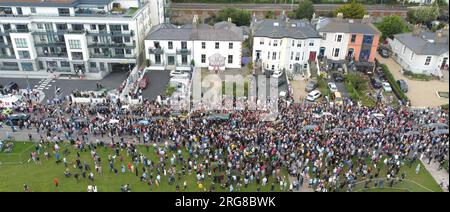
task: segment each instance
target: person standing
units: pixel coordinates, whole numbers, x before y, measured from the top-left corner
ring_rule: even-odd
[[[54,178],[53,182],[56,188],[60,187],[59,186],[59,180],[56,178]]]

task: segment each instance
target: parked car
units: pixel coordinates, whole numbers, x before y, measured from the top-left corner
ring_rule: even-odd
[[[327,84],[330,91],[333,92],[338,92],[338,90],[336,84],[332,82],[330,82]]]
[[[178,70],[172,70],[170,73],[170,77],[173,78],[171,77],[182,76],[186,76],[187,78],[188,74],[189,73],[184,73],[184,71]]]
[[[320,98],[321,96],[321,92],[317,90],[313,90],[315,91],[311,91],[310,94],[309,92],[306,98],[306,100],[310,101],[314,101]]]
[[[379,50],[379,55],[380,53],[381,57],[385,58],[389,58],[390,55],[388,50],[384,48],[382,48]]]
[[[307,83],[305,87],[305,91],[308,92],[310,92],[316,89],[318,86],[317,82],[311,81]]]
[[[392,92],[392,89],[389,83],[387,82],[383,82],[382,85],[384,91],[387,92]]]
[[[139,83],[139,88],[143,90],[146,89],[149,83],[149,78],[146,76],[144,76]]]
[[[18,91],[19,89],[19,88],[18,84],[14,82],[12,82],[8,83],[8,84],[4,86],[3,91],[4,94],[13,93],[11,92],[15,90]]]
[[[280,78],[283,74],[283,72],[279,71],[275,71],[272,75],[272,77],[276,78]]]
[[[338,73],[333,73],[332,76],[335,82],[343,82],[344,80],[344,78],[342,74]]]
[[[380,80],[376,78],[370,78],[370,81],[373,88],[378,89],[382,88],[382,84]]]
[[[28,120],[30,117],[30,115],[22,113],[18,113],[20,114],[12,114],[8,116],[8,120],[10,120],[5,123],[10,126],[11,126],[11,122],[14,126],[18,125],[19,121],[23,121],[21,122]]]
[[[397,82],[400,88],[403,93],[407,93],[408,91],[408,86],[405,80],[401,79],[402,80],[397,80]]]

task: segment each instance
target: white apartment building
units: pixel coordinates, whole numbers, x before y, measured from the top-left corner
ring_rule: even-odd
[[[415,30],[413,33],[406,33],[394,35],[394,39],[389,42],[393,53],[393,58],[406,70],[419,74],[433,75],[441,77],[443,76],[443,71],[448,71],[449,65],[449,33],[448,29],[445,29],[436,33],[428,32],[419,32]]]
[[[188,71],[195,67],[198,68],[207,68],[210,70],[215,70],[236,69],[241,68],[243,33],[241,28],[237,27],[231,21],[218,23],[213,26],[197,23],[197,18],[194,17],[193,23],[188,25],[178,26],[167,23],[153,27],[145,42],[146,56],[150,69],[159,70],[183,70]]]
[[[264,70],[270,70],[274,71],[281,70],[285,70],[294,73],[299,73],[303,69],[307,67],[309,61],[315,61],[318,55],[321,39],[321,37],[308,22],[301,20],[290,20],[283,16],[281,18],[269,20],[269,19],[257,21],[255,18],[252,22],[253,44],[253,61],[260,64]]]
[[[10,72],[14,73],[47,72],[53,72],[69,74],[82,74],[89,77],[101,78],[113,70],[128,70],[143,61],[145,57],[144,50],[144,40],[153,25],[157,25],[164,21],[164,6],[165,0],[0,0],[0,69],[3,73]]]

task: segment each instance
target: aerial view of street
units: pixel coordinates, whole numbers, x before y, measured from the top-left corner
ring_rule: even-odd
[[[448,0],[286,0],[32,0],[0,0],[0,192],[223,192],[227,193],[268,192],[449,192],[449,45]]]

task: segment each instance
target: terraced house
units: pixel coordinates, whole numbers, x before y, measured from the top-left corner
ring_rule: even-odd
[[[164,22],[164,12],[165,0],[0,0],[0,70],[4,73],[46,73],[53,72],[77,75],[84,75],[88,77],[101,78],[113,70],[128,70],[143,61],[145,57],[144,50],[144,40],[153,25],[157,25]]]

